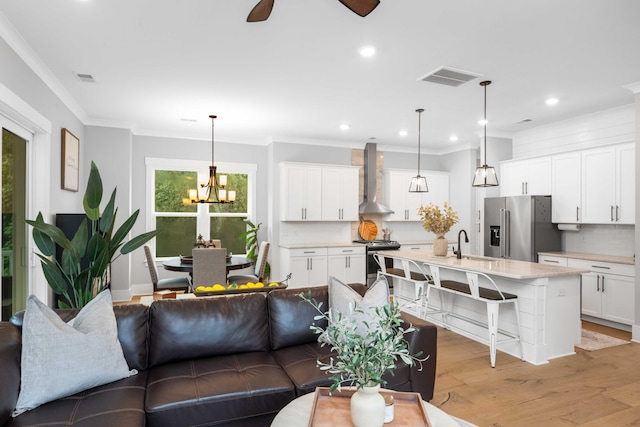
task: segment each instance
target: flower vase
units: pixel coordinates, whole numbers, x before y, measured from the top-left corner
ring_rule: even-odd
[[[379,393],[380,387],[378,383],[376,386],[370,387],[365,386],[352,395],[350,402],[350,409],[352,422],[355,427],[382,427],[384,423],[385,413],[385,402],[383,396]]]
[[[448,251],[448,241],[444,236],[444,234],[437,234],[435,239],[433,243],[433,252],[435,256],[446,256]]]

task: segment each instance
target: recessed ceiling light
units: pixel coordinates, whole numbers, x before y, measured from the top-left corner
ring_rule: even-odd
[[[361,56],[366,57],[370,57],[376,54],[376,49],[372,46],[364,46],[359,51]]]
[[[546,104],[551,106],[552,105],[556,105],[559,101],[559,99],[557,98],[549,98],[545,101],[546,103]]]
[[[350,129],[350,126],[347,124],[341,124],[340,127],[341,130],[346,131]]]
[[[458,141],[458,136],[456,135],[451,135],[449,139],[451,142],[455,142]]]
[[[399,131],[399,135],[403,137],[407,136],[408,135],[408,131],[404,130],[400,130],[402,131]]]

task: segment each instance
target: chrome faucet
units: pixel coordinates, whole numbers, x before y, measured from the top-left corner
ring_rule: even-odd
[[[458,244],[457,251],[454,251],[455,254],[457,259],[462,259],[461,242],[461,233],[464,233],[465,237],[465,243],[469,243],[469,238],[468,240],[467,232],[463,229],[461,229],[458,234]]]

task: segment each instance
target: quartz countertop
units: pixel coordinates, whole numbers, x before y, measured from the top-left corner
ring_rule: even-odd
[[[576,259],[582,259],[592,261],[607,262],[631,265],[635,265],[635,257],[630,257],[609,255],[599,254],[583,253],[569,252],[562,252],[540,252],[539,255],[555,256]]]
[[[409,259],[419,262],[428,263],[445,267],[452,267],[464,270],[481,272],[493,276],[499,276],[514,279],[533,279],[572,275],[576,275],[589,272],[589,270],[548,265],[515,260],[471,255],[465,256],[461,259],[457,259],[455,255],[451,255],[443,257],[433,255],[432,251],[418,250],[405,251],[401,250],[395,251],[380,251],[380,253],[391,257]]]
[[[287,249],[293,249],[316,248],[321,248],[344,247],[352,247],[350,246],[359,247],[365,247],[362,243],[346,242],[339,242],[337,243],[311,243],[289,244],[280,244],[279,247]]]

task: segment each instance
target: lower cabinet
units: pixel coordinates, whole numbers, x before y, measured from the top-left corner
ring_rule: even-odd
[[[328,277],[333,276],[344,283],[359,283],[366,284],[366,255],[364,247],[338,247],[336,248],[328,248]]]
[[[282,267],[285,274],[291,273],[291,277],[288,284],[289,287],[297,288],[327,284],[327,248],[302,248],[298,249],[282,249]]]
[[[635,286],[635,274],[633,265],[622,264],[575,259],[568,259],[567,263],[568,267],[588,269],[592,272],[582,274],[582,314],[631,326],[634,322]]]

